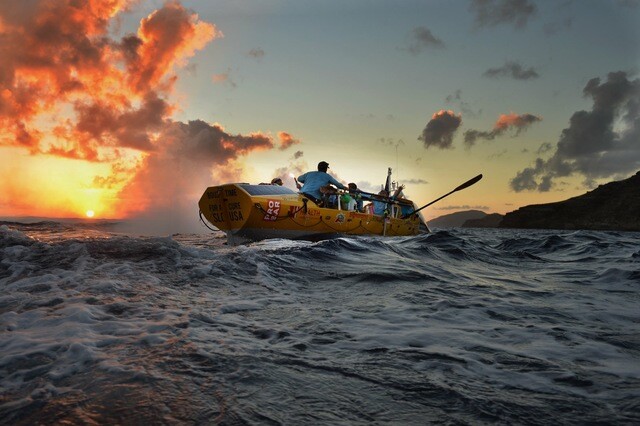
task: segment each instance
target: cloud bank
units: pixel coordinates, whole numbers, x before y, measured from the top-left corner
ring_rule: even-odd
[[[608,74],[606,81],[602,82],[600,78],[592,78],[583,89],[584,96],[592,99],[593,103],[590,111],[581,110],[576,112],[571,116],[568,127],[563,130],[551,157],[547,159],[537,158],[533,166],[520,171],[510,182],[511,188],[517,192],[528,190],[544,192],[552,188],[557,179],[574,175],[582,176],[586,186],[592,186],[595,180],[601,178],[622,178],[640,168],[640,79],[631,80],[625,71],[616,71]]]
[[[153,151],[153,135],[175,109],[167,100],[176,80],[174,70],[209,42],[222,35],[214,25],[199,20],[198,16],[182,7],[179,3],[170,3],[141,20],[137,33],[116,40],[109,36],[109,23],[129,6],[129,0],[81,2],[66,0],[53,2],[41,0],[28,2],[4,2],[0,8],[0,18],[3,30],[2,57],[0,64],[0,145],[25,147],[33,154],[47,154],[93,161],[105,161],[113,158],[115,148],[128,148],[148,152]],[[60,119],[60,111],[69,107],[73,112]]]

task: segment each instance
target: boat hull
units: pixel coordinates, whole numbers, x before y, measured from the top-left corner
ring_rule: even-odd
[[[347,235],[411,236],[428,230],[417,214],[407,219],[392,217],[386,217],[346,210],[319,207],[302,195],[282,187],[267,185],[251,185],[234,183],[207,188],[199,202],[200,211],[207,221],[227,234],[229,244],[239,244],[271,238],[318,240]]]

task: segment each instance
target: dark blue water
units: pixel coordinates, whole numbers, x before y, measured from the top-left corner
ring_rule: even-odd
[[[338,239],[316,243],[275,240],[239,247],[226,246],[222,235],[176,235],[164,238],[131,237],[85,226],[49,222],[32,225],[4,224],[0,229],[0,422],[4,424],[449,424],[640,424],[640,233],[455,229],[417,237]]]

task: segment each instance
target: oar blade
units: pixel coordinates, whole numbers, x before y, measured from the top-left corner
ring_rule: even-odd
[[[480,180],[481,180],[483,176],[484,175],[480,174],[475,177],[457,187],[453,192],[456,192],[464,189],[476,183]]]

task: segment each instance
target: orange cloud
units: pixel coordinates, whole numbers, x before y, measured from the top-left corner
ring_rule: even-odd
[[[456,114],[451,110],[444,110],[444,109],[437,112],[432,115],[432,119],[436,120],[443,117],[450,116],[455,116]]]
[[[280,141],[280,150],[285,150],[290,147],[294,145],[300,144],[300,140],[295,138],[290,134],[286,132],[282,131],[281,131],[279,132],[278,133],[278,137]]]
[[[2,63],[0,67],[0,86],[3,93],[0,118],[27,119],[50,108],[61,95],[65,99],[69,93],[82,90],[86,84],[81,77],[90,71],[109,70],[104,58],[110,42],[104,39],[109,21],[127,5],[126,1],[102,1],[80,2],[60,0],[61,1],[4,2],[0,9],[0,15],[3,22]]]
[[[168,99],[176,79],[173,70],[214,38],[221,35],[212,24],[203,22],[177,2],[170,2],[141,21],[137,35],[127,35],[119,41],[109,37],[109,22],[134,2],[127,0],[95,0],[79,2],[72,0],[47,1],[40,0],[33,2],[4,2],[0,7],[0,19],[3,23],[2,60],[0,68],[0,145],[26,147],[32,152],[104,162],[109,157],[104,148],[122,147],[145,151],[153,150],[151,135],[174,110]],[[60,111],[69,109],[70,104],[73,110],[61,120]]]
[[[138,31],[137,38],[129,37],[123,45],[127,48],[127,58],[133,85],[138,92],[143,92],[158,84],[174,65],[184,65],[187,58],[193,56],[197,50],[201,49],[210,41],[223,35],[214,25],[199,21],[197,14],[190,14],[183,6],[176,2],[172,2],[165,5],[162,9],[155,11],[146,18],[142,20]]]
[[[137,0],[33,0],[0,2],[0,149],[13,153],[22,152],[29,154],[21,158],[21,171],[15,174],[8,172],[12,162],[0,156],[0,192],[14,194],[0,205],[0,211],[16,211],[11,205],[24,212],[23,200],[33,200],[31,214],[70,215],[74,210],[83,213],[87,209],[117,217],[151,210],[159,214],[170,214],[178,206],[192,208],[202,189],[210,183],[212,166],[218,176],[228,176],[221,172],[223,166],[235,164],[232,176],[239,176],[239,157],[255,150],[274,149],[272,137],[259,133],[244,135],[229,134],[221,125],[211,125],[199,120],[183,123],[171,120],[177,105],[171,100],[179,68],[187,65],[187,60],[213,40],[223,36],[214,25],[203,21],[177,1],[171,1],[141,20],[135,33],[116,38],[110,30],[110,25]],[[32,166],[45,164],[48,170],[67,170],[71,161],[81,159],[82,173],[57,173],[60,177],[55,186],[46,186],[46,197],[39,193],[45,186],[25,183]],[[46,199],[47,206],[41,208],[36,200]],[[21,190],[5,192],[13,187]]]
[[[511,127],[519,130],[523,129],[528,126],[537,121],[541,121],[541,118],[531,114],[524,114],[520,115],[513,113],[508,114],[501,114],[495,124],[494,127],[495,130],[506,130]]]
[[[236,88],[237,86],[236,82],[232,79],[231,74],[231,70],[229,69],[228,68],[227,72],[212,75],[212,80],[214,84],[226,84],[232,88]]]

